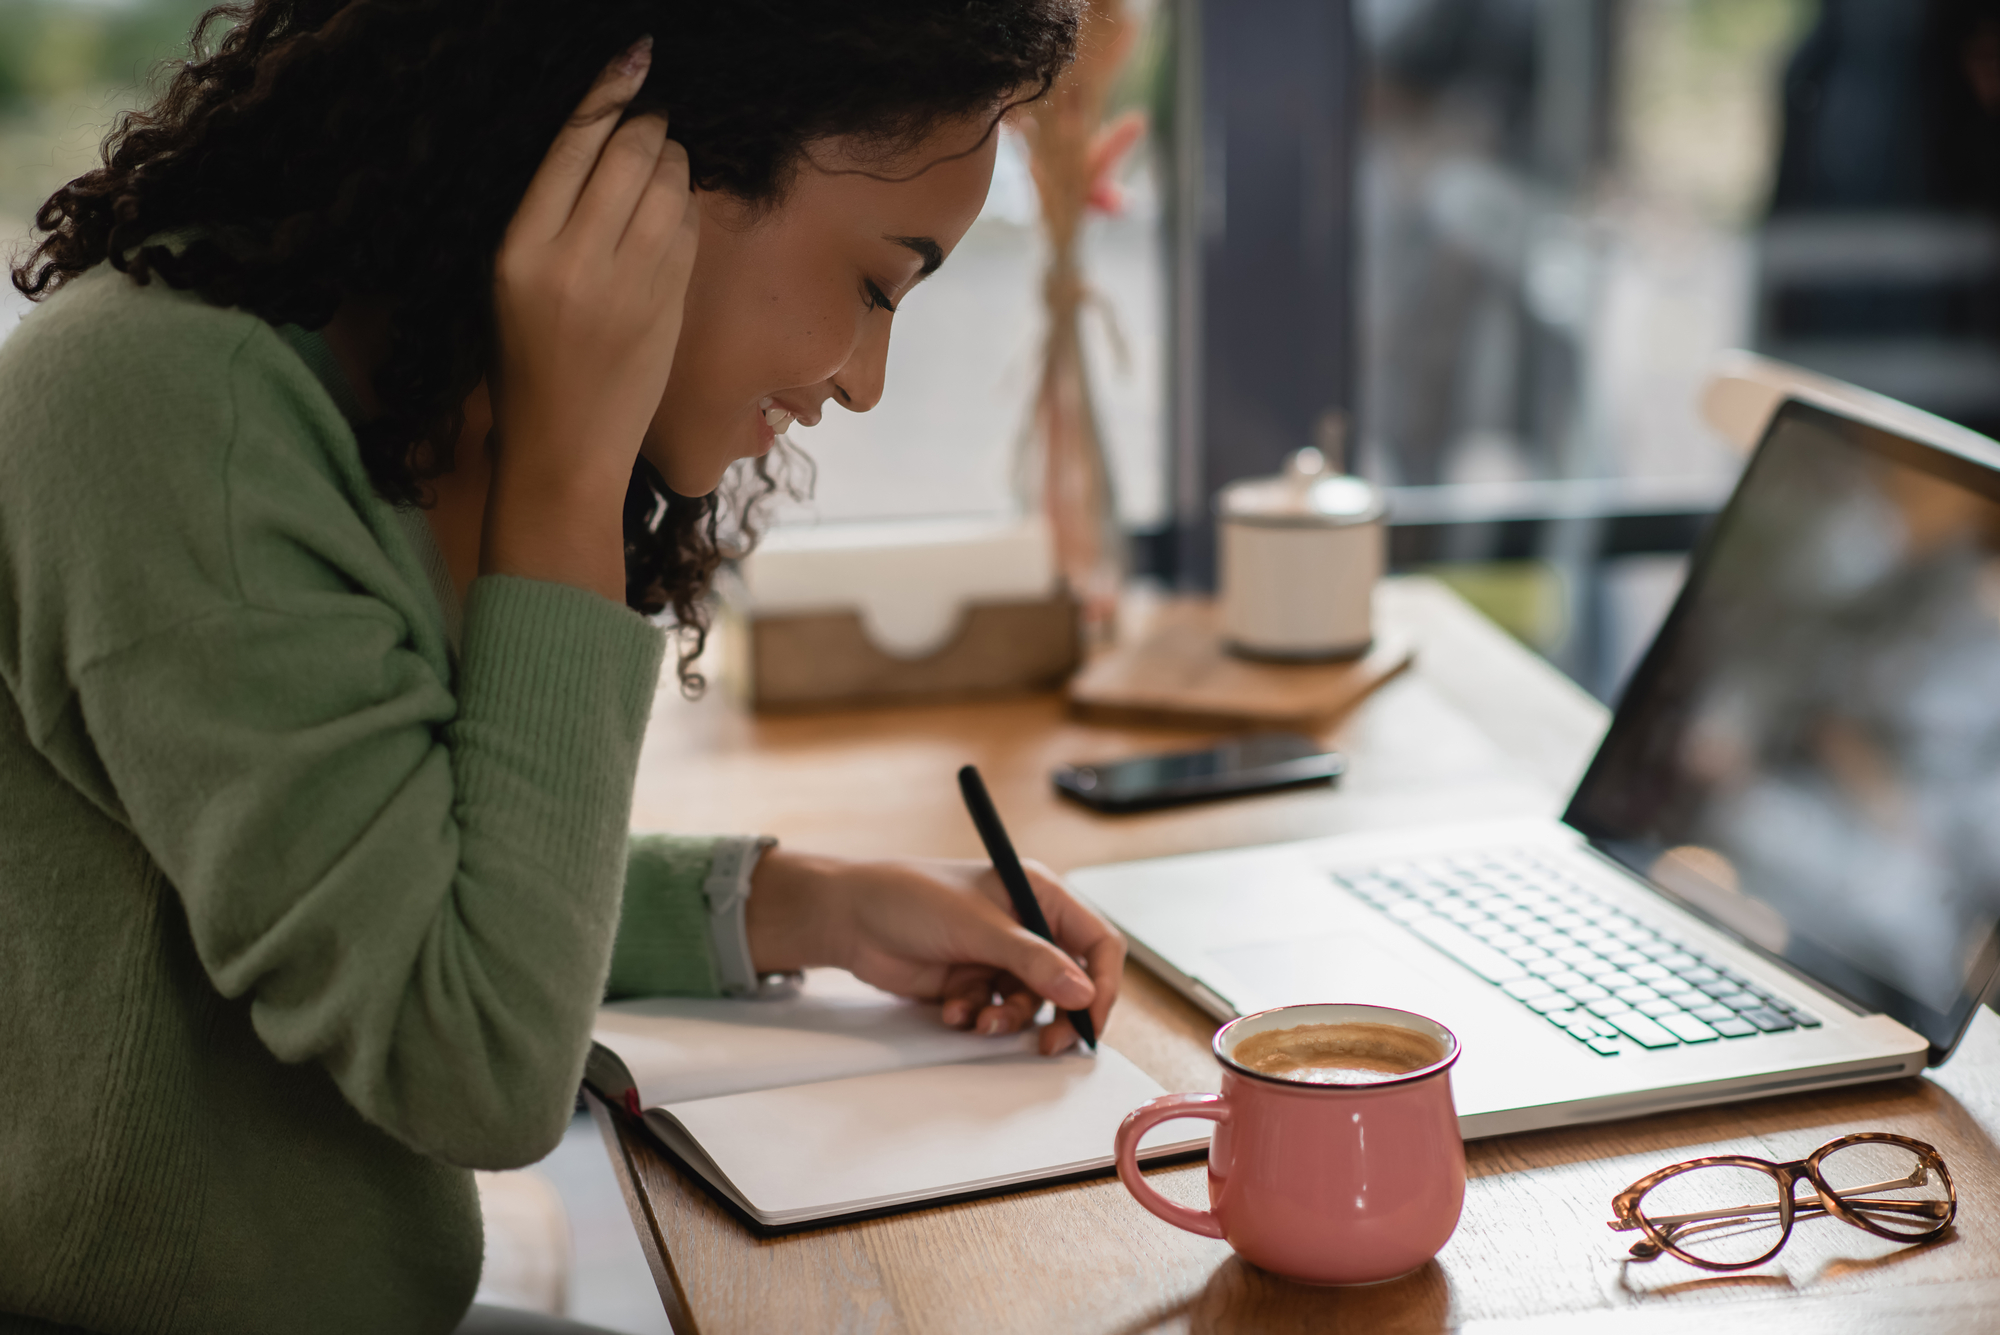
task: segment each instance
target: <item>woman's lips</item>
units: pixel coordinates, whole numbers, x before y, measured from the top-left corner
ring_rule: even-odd
[[[783,434],[796,421],[797,415],[782,405],[777,404],[773,398],[767,396],[761,400],[759,406],[765,424],[773,435]]]

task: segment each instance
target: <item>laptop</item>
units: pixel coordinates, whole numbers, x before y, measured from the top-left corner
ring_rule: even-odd
[[[1219,1021],[1290,1002],[1367,1001],[1423,1012],[1455,1030],[1464,1045],[1453,1086],[1466,1136],[1494,1135],[1911,1075],[1950,1056],[2000,966],[2000,444],[1935,420],[1913,428],[1793,400],[1778,408],[1728,503],[1704,537],[1678,599],[1623,695],[1610,728],[1563,816],[1370,833],[1089,868],[1067,879],[1127,933],[1136,957]]]

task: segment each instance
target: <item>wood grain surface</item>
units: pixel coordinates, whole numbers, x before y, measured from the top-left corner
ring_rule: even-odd
[[[1410,665],[1412,641],[1401,628],[1383,627],[1364,656],[1342,662],[1282,663],[1251,661],[1229,653],[1221,638],[1216,604],[1207,598],[1180,598],[1159,605],[1143,632],[1095,657],[1067,683],[1072,714],[1092,722],[1150,727],[1322,730]]]
[[[675,1330],[706,1335],[773,1331],[938,1332],[1476,1332],[1487,1335],[1548,1331],[1970,1332],[2000,1329],[2000,1230],[1991,1213],[2000,1185],[2000,1017],[1983,1011],[1954,1061],[1923,1078],[1471,1143],[1467,1202],[1458,1231],[1437,1259],[1410,1277],[1366,1289],[1314,1289],[1269,1276],[1237,1260],[1224,1244],[1178,1231],[1145,1212],[1109,1177],[767,1239],[749,1232],[624,1118],[595,1109]],[[1284,793],[1154,816],[1106,818],[1058,801],[1046,779],[1057,762],[1108,759],[1203,738],[1092,727],[1066,717],[1059,697],[760,721],[720,703],[661,698],[642,769],[637,823],[663,828],[770,831],[793,843],[838,852],[977,856],[979,847],[949,779],[959,763],[978,762],[1023,850],[1060,870],[1089,863],[1467,816],[1557,812],[1606,722],[1600,707],[1432,582],[1402,579],[1385,585],[1379,610],[1417,640],[1418,662],[1328,734],[1351,758],[1341,790]],[[1835,1135],[1864,1128],[1902,1132],[1936,1144],[1953,1170],[1961,1203],[1956,1228],[1925,1247],[1899,1247],[1828,1219],[1802,1220],[1774,1263],[1743,1275],[1714,1275],[1671,1260],[1627,1261],[1631,1236],[1607,1229],[1610,1196],[1650,1170],[1683,1158],[1727,1152],[1796,1160]],[[1216,1088],[1208,1020],[1137,966],[1130,966],[1105,1038],[1171,1090]],[[1163,1194],[1193,1206],[1207,1203],[1200,1164],[1150,1172]]]

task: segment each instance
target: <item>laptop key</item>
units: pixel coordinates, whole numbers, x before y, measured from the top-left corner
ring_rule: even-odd
[[[1594,1015],[1609,1020],[1614,1016],[1633,1010],[1629,1004],[1614,997],[1608,997],[1602,1000],[1586,1003],[1585,1008]]]
[[[1525,1002],[1537,997],[1552,994],[1556,990],[1540,978],[1530,976],[1509,981],[1501,985],[1503,990],[1516,999]]]
[[[1735,1014],[1730,1008],[1716,1004],[1710,1004],[1690,1008],[1693,1014],[1699,1019],[1712,1024],[1718,1021],[1734,1018]]]
[[[1749,1022],[1765,1032],[1783,1032],[1797,1027],[1792,1019],[1778,1011],[1763,1007],[1740,1011],[1740,1018]]]
[[[1491,983],[1499,984],[1525,976],[1521,965],[1489,947],[1461,929],[1433,916],[1406,923],[1409,929],[1443,952]]]
[[[1718,1037],[1717,1031],[1704,1022],[1690,1015],[1678,1014],[1658,1017],[1658,1023],[1684,1042],[1693,1043],[1712,1041]]]
[[[1667,998],[1658,998],[1653,1000],[1635,1003],[1634,1008],[1642,1014],[1658,1019],[1666,1016],[1684,1013],[1676,1003]]]
[[[1671,1032],[1652,1019],[1632,1010],[1606,1017],[1628,1037],[1647,1049],[1677,1046],[1680,1040]]]
[[[1544,1014],[1555,1011],[1567,1011],[1575,1009],[1575,1003],[1561,993],[1553,992],[1546,995],[1527,999],[1524,1003],[1531,1009]]]
[[[1599,1037],[1588,1040],[1586,1045],[1594,1051],[1604,1056],[1617,1056],[1623,1051],[1623,1045],[1613,1039]]]
[[[1581,1004],[1605,999],[1610,996],[1609,991],[1596,984],[1587,982],[1562,989],[1572,1000]]]
[[[1761,1032],[1755,1025],[1739,1017],[1707,1021],[1714,1030],[1725,1037],[1734,1038],[1754,1035]]]
[[[1809,1013],[1795,1008],[1790,1008],[1785,1013],[1789,1015],[1800,1028],[1808,1029],[1822,1027],[1822,1021]]]

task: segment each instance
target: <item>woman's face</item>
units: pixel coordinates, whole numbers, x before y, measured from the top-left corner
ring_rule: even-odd
[[[758,213],[725,194],[700,192],[701,230],[674,366],[641,450],[675,492],[695,497],[714,490],[732,461],[768,452],[787,415],[810,427],[830,400],[855,413],[869,410],[882,396],[892,309],[951,252],[983,206],[998,141],[983,120],[950,124],[891,163],[855,155],[836,140],[817,145],[777,207]]]

